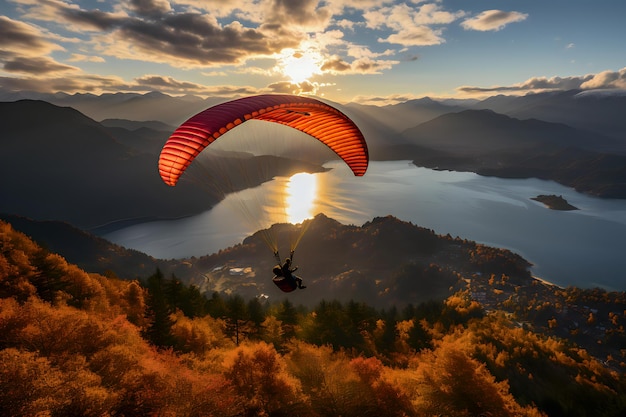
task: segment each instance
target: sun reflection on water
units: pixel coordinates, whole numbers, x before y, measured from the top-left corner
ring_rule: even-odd
[[[315,174],[303,173],[299,173],[292,176],[287,183],[286,210],[288,221],[294,224],[300,223],[314,216],[314,208],[317,195],[317,179]]]

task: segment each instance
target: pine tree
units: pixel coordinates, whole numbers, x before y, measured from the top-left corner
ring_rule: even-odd
[[[173,321],[171,317],[173,310],[167,301],[166,295],[164,278],[162,272],[157,268],[156,272],[152,276],[148,277],[147,282],[148,293],[146,315],[147,315],[148,325],[144,332],[144,337],[157,347],[164,348],[172,347],[174,343],[171,331]]]

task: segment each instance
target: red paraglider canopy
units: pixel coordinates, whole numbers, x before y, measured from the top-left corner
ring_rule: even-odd
[[[316,138],[326,145],[345,161],[356,176],[362,176],[367,169],[369,159],[367,145],[361,132],[351,119],[335,108],[314,98],[291,95],[260,95],[233,100],[211,107],[197,114],[178,127],[168,140],[162,149],[159,161],[159,171],[164,183],[174,186],[182,174],[200,152],[226,132],[251,119],[268,121],[289,126]]]

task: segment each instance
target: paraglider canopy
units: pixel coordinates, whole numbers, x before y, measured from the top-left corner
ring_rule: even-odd
[[[282,124],[303,132],[319,140],[336,153],[350,168],[355,176],[363,176],[367,169],[369,159],[367,146],[362,133],[352,120],[335,108],[314,98],[291,95],[259,95],[229,101],[209,108],[197,114],[178,127],[163,147],[159,160],[159,172],[164,182],[171,186],[175,186],[180,177],[201,151],[225,133],[249,120],[260,120]]]

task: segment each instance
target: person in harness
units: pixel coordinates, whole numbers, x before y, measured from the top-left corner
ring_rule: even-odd
[[[302,285],[302,280],[300,277],[293,274],[299,267],[291,267],[294,253],[292,250],[289,256],[281,265],[280,257],[277,251],[274,255],[279,263],[272,269],[274,273],[273,282],[284,292],[293,292],[296,288],[303,289],[307,287]]]

